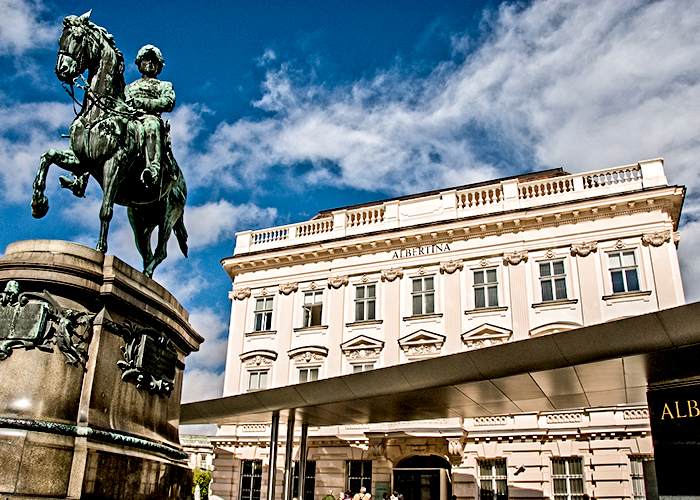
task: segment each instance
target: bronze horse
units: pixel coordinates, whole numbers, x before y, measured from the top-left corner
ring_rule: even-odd
[[[73,173],[77,180],[64,183],[78,196],[83,196],[88,177],[93,176],[103,189],[103,198],[100,213],[100,232],[96,249],[104,254],[107,249],[107,235],[115,204],[126,206],[134,234],[137,248],[143,259],[145,275],[152,276],[155,267],[165,259],[168,239],[174,229],[181,250],[187,257],[187,233],[182,220],[186,198],[186,185],[181,171],[170,150],[169,140],[165,140],[160,182],[155,185],[146,184],[140,178],[145,166],[143,125],[137,120],[138,112],[126,104],[124,97],[124,61],[122,53],[116,48],[112,37],[105,29],[89,22],[89,12],[79,17],[70,15],[64,19],[55,72],[59,80],[72,86],[87,69],[88,75],[82,107],[70,127],[70,149],[62,151],[50,149],[42,154],[38,171],[33,185],[32,214],[35,218],[42,218],[48,210],[48,200],[44,194],[49,166],[54,164]],[[158,226],[158,242],[154,253],[151,249],[150,236]]]

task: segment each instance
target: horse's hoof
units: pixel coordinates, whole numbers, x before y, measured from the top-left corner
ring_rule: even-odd
[[[32,209],[32,216],[37,219],[43,218],[45,216],[49,209],[48,199],[43,195],[39,198],[34,198],[31,203]]]

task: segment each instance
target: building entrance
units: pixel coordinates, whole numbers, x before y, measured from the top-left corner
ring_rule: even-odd
[[[440,457],[433,455],[429,456],[416,456],[405,459],[399,462],[393,471],[393,490],[397,491],[403,495],[406,500],[448,500],[451,495],[450,466],[449,462]]]

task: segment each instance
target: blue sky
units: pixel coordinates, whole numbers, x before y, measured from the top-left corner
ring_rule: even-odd
[[[679,248],[687,300],[700,299],[700,265],[691,250],[700,244],[698,160],[700,149],[700,3],[686,0],[620,0],[503,2],[435,1],[288,1],[111,2],[0,0],[0,251],[11,241],[38,238],[66,239],[94,247],[98,232],[99,187],[92,183],[83,201],[58,188],[59,168],[50,170],[47,191],[52,209],[42,221],[30,216],[31,185],[41,153],[48,148],[66,149],[63,138],[73,116],[72,105],[53,72],[62,17],[93,9],[91,20],[108,30],[125,56],[127,84],[140,76],[133,62],[138,49],[148,42],[161,48],[167,65],[160,77],[173,83],[178,100],[171,119],[174,151],[188,182],[187,226],[191,253],[185,260],[174,245],[154,276],[191,312],[191,322],[207,340],[200,353],[188,357],[183,400],[202,399],[221,395],[231,283],[218,262],[233,253],[234,232],[307,220],[320,210],[560,166],[573,174],[664,156],[669,183],[688,186]],[[124,209],[117,211],[112,223],[108,250],[137,268],[141,267]]]

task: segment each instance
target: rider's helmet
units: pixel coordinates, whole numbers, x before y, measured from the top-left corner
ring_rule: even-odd
[[[160,50],[156,47],[152,45],[148,44],[140,49],[137,55],[135,62],[138,67],[141,61],[148,55],[154,55],[158,62],[158,67],[157,74],[160,74],[165,64]]]

